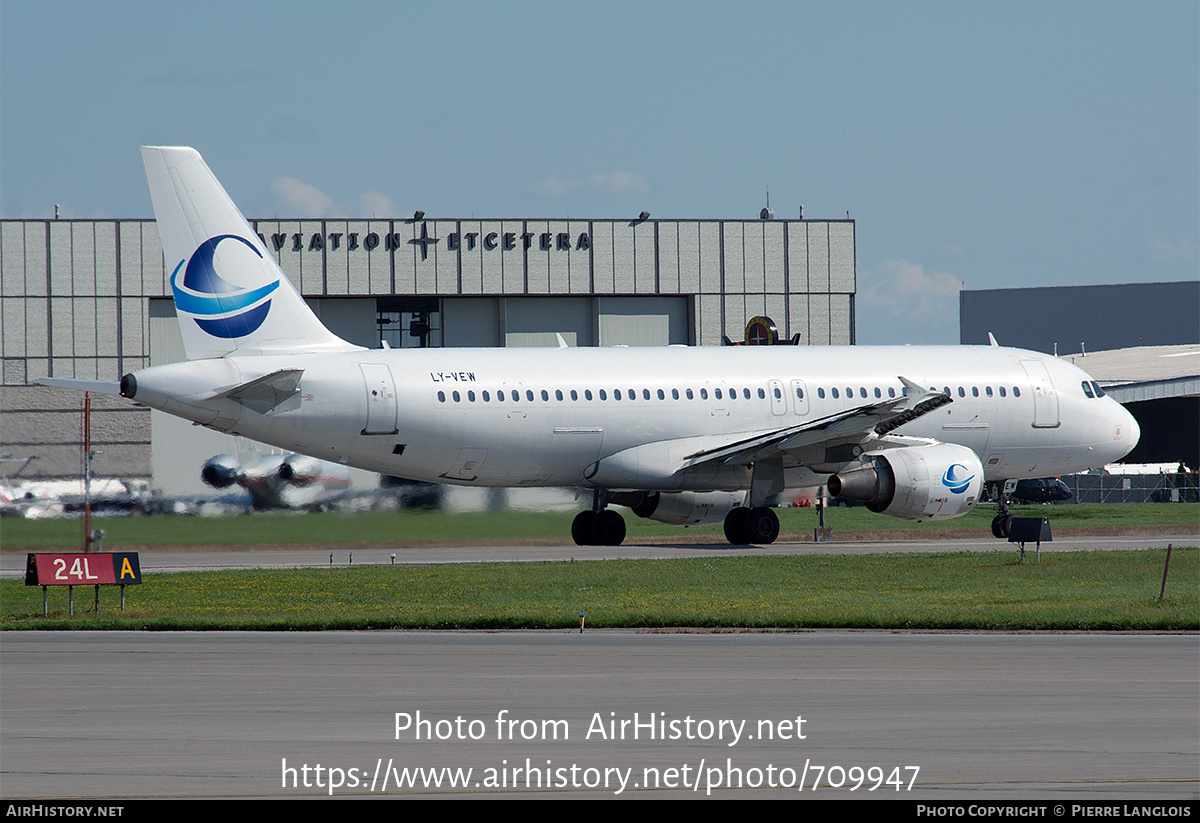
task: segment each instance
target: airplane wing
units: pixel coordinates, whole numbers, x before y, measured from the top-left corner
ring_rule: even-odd
[[[951,398],[944,393],[927,390],[900,375],[906,391],[903,397],[865,405],[823,418],[698,451],[687,456],[680,468],[685,469],[713,461],[719,461],[727,465],[744,465],[784,453],[820,444],[857,443],[863,440],[881,438],[903,425],[951,402]]]

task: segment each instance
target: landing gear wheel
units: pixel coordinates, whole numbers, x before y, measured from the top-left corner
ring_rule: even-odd
[[[595,517],[595,512],[590,510],[585,510],[577,514],[573,521],[571,529],[572,538],[576,544],[582,546],[593,545],[592,540],[592,528]]]
[[[591,526],[591,533],[592,545],[616,546],[622,543],[626,535],[626,525],[620,514],[615,511],[606,509],[595,513]]]
[[[993,536],[999,539],[1005,539],[1009,537],[1013,515],[999,514],[993,519],[991,527]]]
[[[748,510],[742,525],[743,531],[749,543],[764,545],[773,543],[777,538],[779,531],[779,522],[773,510],[767,507],[756,507]]]
[[[724,533],[730,544],[741,545],[748,541],[743,529],[746,516],[750,510],[745,507],[735,507],[728,512],[724,521]]]

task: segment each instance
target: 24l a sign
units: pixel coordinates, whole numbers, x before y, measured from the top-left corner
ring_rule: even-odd
[[[69,585],[129,585],[141,583],[138,552],[125,553],[59,554],[28,554],[25,585]]]

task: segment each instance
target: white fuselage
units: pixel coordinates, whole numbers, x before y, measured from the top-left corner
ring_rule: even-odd
[[[669,457],[729,444],[736,436],[772,432],[901,395],[900,375],[930,390],[948,391],[953,402],[900,427],[894,434],[964,445],[980,457],[988,481],[1074,473],[1120,459],[1137,442],[1138,425],[1122,406],[1083,387],[1091,378],[1073,365],[1043,354],[997,347],[777,347],[697,348],[416,349],[208,359],[154,367],[136,373],[138,401],[214,428],[327,460],[418,480],[481,486],[606,486],[595,478],[597,461],[646,444],[670,443]],[[282,369],[302,369],[299,408],[261,415],[215,393]],[[642,482],[626,484],[640,489],[747,489],[750,472],[736,468],[663,476],[648,465]],[[823,483],[823,456],[800,452],[784,461],[788,487]]]

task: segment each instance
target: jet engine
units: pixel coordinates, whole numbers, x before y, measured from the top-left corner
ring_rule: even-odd
[[[966,447],[952,444],[937,444],[928,446],[908,447],[864,454],[858,464],[831,476],[828,482],[829,495],[863,502],[872,511],[910,520],[940,520],[958,517],[970,511],[980,498],[984,477],[981,461],[975,453]]]
[[[637,516],[673,525],[696,525],[722,522],[729,511],[735,507],[744,505],[746,492],[638,492],[613,495],[612,502],[629,506]]]
[[[230,455],[217,455],[206,461],[201,469],[201,479],[207,484],[215,488],[222,489],[229,487],[238,479],[239,465],[237,459]]]
[[[285,458],[279,467],[278,474],[280,479],[296,486],[307,486],[317,481],[322,475],[321,465],[319,460],[296,453]]]

